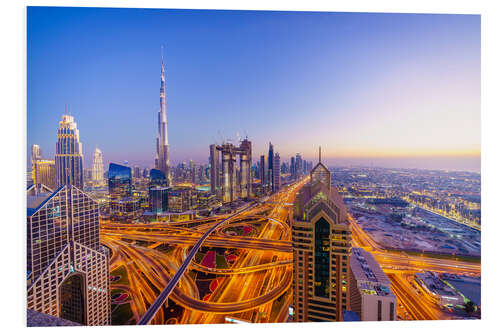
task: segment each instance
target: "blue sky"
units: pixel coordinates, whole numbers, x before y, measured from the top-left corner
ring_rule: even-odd
[[[384,166],[480,170],[480,15],[440,15],[179,10],[29,7],[27,29],[28,73],[27,144],[40,144],[45,159],[54,157],[58,123],[68,103],[78,125],[87,167],[91,165],[91,155],[96,145],[102,150],[105,163],[112,161],[151,166],[154,158],[160,79],[160,46],[165,45],[168,131],[172,162],[192,159],[198,162],[207,162],[209,144],[246,134],[253,143],[253,154],[255,158],[266,150],[270,140],[285,160],[299,151],[308,159],[315,159],[318,145],[322,146],[324,159],[331,164],[372,164]]]

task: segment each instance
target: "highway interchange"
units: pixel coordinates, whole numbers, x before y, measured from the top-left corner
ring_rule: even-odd
[[[197,220],[172,223],[128,224],[101,221],[101,241],[111,249],[110,271],[124,266],[128,276],[131,309],[136,323],[143,324],[188,323],[224,323],[227,316],[250,322],[283,322],[287,320],[289,306],[291,302],[292,258],[290,221],[295,195],[308,180],[307,177],[267,198],[248,204],[231,215],[216,216]],[[444,312],[430,299],[413,287],[412,276],[416,271],[431,270],[440,272],[480,274],[480,263],[464,262],[457,260],[408,255],[402,252],[388,252],[375,243],[372,238],[359,227],[353,218],[349,216],[353,232],[353,245],[371,252],[391,280],[393,290],[398,299],[398,315],[401,319],[416,320],[448,319],[452,316]],[[229,268],[206,267],[192,259],[201,248],[237,249],[240,253]],[[194,272],[217,274],[218,284],[214,291],[201,299]],[[254,226],[258,233],[250,236],[231,235],[225,231],[226,226]],[[167,298],[184,309],[180,318],[167,321],[169,308],[164,303]],[[174,248],[169,251],[159,250],[165,243]]]

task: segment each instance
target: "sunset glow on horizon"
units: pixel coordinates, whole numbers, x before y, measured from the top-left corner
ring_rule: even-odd
[[[299,151],[307,159],[316,159],[318,145],[324,147],[324,160],[332,164],[360,160],[368,164],[390,165],[396,159],[401,167],[466,169],[479,172],[481,155],[480,114],[480,15],[468,15],[337,13],[174,10],[156,10],[29,7],[28,12],[28,146],[39,144],[45,157],[52,158],[55,146],[56,125],[64,111],[64,105],[68,103],[80,130],[86,166],[90,166],[92,150],[97,146],[102,150],[104,162],[129,160],[132,165],[151,166],[154,160],[155,126],[160,78],[160,45],[165,45],[167,111],[172,163],[192,160],[206,163],[209,144],[247,136],[252,141],[254,161],[267,150],[270,140],[285,162]]]

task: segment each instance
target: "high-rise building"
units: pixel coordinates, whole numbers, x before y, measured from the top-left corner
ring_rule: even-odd
[[[215,145],[215,149],[220,152],[222,162],[221,163],[220,185],[221,189],[220,199],[225,203],[231,202],[239,198],[248,198],[252,196],[252,184],[251,163],[252,159],[251,142],[246,138],[241,142],[239,148],[230,143],[223,143],[221,146]],[[218,155],[212,152],[214,146],[210,146],[211,152],[211,165],[217,165]],[[215,169],[211,176],[211,187],[214,186],[217,190],[217,173]],[[239,154],[240,160],[239,169],[236,163],[236,159]]]
[[[132,177],[131,168],[121,165],[113,163],[110,163],[108,173],[108,188],[111,199],[122,199],[128,197],[132,195]]]
[[[63,115],[62,119],[59,123],[58,135],[58,139],[56,147],[55,161],[56,183],[57,187],[64,185],[73,185],[83,190],[83,160],[82,145],[79,139],[79,131],[73,117],[69,115]]]
[[[150,181],[149,183],[149,187],[153,187],[157,186],[162,187],[166,187],[167,185],[167,180],[165,175],[161,170],[155,169],[151,169],[149,173],[149,177]]]
[[[34,143],[31,147],[31,168],[32,172],[34,170],[35,162],[38,160],[42,159],[42,154],[39,145],[35,144]]]
[[[291,178],[294,179],[296,178],[295,165],[295,157],[292,156],[290,160],[290,170]]]
[[[165,71],[163,55],[163,47],[162,50],[161,75],[160,98],[160,109],[158,113],[158,135],[156,143],[156,149],[155,168],[161,170],[166,176],[168,185],[172,184],[171,183],[169,153],[168,135],[167,124],[166,101],[165,75]]]
[[[273,165],[274,159],[274,148],[271,142],[269,142],[268,159],[268,178],[269,190],[272,191],[274,190],[274,184],[273,186],[274,176],[274,169]]]
[[[294,178],[299,179],[303,174],[303,161],[301,156],[300,153],[297,153],[295,159],[295,171],[296,177]]]
[[[267,193],[268,189],[268,163],[267,156],[261,154],[260,159],[260,174],[261,188],[262,194]]]
[[[372,255],[368,252],[360,248],[353,248],[350,258],[350,302],[351,310],[355,312],[359,315],[361,321],[391,321],[396,320],[397,299],[391,289],[391,282],[382,270]]]
[[[192,160],[190,160],[189,163],[189,167],[190,179],[189,181],[194,184],[198,183],[197,182],[198,171],[196,167],[196,163]]]
[[[274,193],[278,192],[281,186],[280,171],[280,157],[279,153],[275,153],[273,157],[273,173],[272,192]]]
[[[142,177],[144,178],[148,178],[149,176],[150,171],[149,170],[148,168],[144,168],[142,172]]]
[[[109,255],[109,251],[100,244],[99,217],[99,204],[78,188],[72,185],[64,185],[53,191],[43,186],[39,188],[31,186],[27,192],[27,308],[85,325],[110,325]]]
[[[239,175],[240,191],[240,198],[248,198],[252,196],[252,172],[251,168],[252,162],[252,150],[251,143],[246,137],[241,143],[238,151],[240,159]]]
[[[32,175],[34,184],[36,186],[43,184],[50,188],[50,189],[54,190],[56,189],[55,168],[55,160],[49,160],[35,159],[34,162],[33,171]]]
[[[192,209],[193,203],[193,191],[191,187],[176,187],[168,189],[168,211],[177,213],[184,212],[188,211],[188,210]]]
[[[92,169],[92,182],[97,185],[103,185],[104,183],[104,172],[103,165],[102,154],[101,150],[96,147],[95,152],[94,150]]]
[[[137,179],[141,178],[141,171],[139,167],[140,166],[134,166],[133,171],[133,177]]]
[[[149,187],[149,207],[152,212],[156,214],[160,214],[168,212],[168,197],[169,187],[162,187],[158,186],[156,187]]]
[[[351,228],[347,219],[347,210],[335,187],[330,186],[331,173],[321,162],[321,150],[319,161],[310,174],[310,181],[301,190],[296,197],[294,215],[292,221],[293,264],[293,288],[294,320],[298,322],[323,321],[342,321],[342,310],[349,310],[349,276],[350,272],[349,257],[351,249]]]

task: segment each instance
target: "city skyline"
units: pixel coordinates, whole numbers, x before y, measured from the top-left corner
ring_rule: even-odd
[[[190,159],[207,164],[207,144],[247,135],[253,140],[255,157],[265,152],[267,141],[273,141],[285,162],[299,150],[305,159],[315,158],[316,142],[324,142],[323,160],[329,165],[367,165],[391,167],[480,171],[480,70],[480,19],[478,15],[441,15],[279,12],[57,8],[28,7],[28,146],[39,144],[45,159],[54,156],[56,138],[45,134],[54,132],[54,119],[61,119],[63,104],[69,104],[81,131],[85,168],[92,164],[92,147],[99,146],[103,152],[104,163],[129,161],[131,165],[151,166],[154,162],[155,116],[158,110],[158,80],[161,44],[165,44],[165,68],[172,165]],[[77,46],[65,47],[76,32],[82,40]],[[318,29],[345,32],[331,35],[318,34]],[[377,57],[363,57],[369,51],[377,53]],[[238,33],[245,35],[245,41],[237,41]],[[234,31],[226,31],[227,23],[234,27]],[[72,31],[63,29],[71,21]],[[306,141],[299,133],[309,133]],[[282,54],[287,54],[287,61],[283,61]],[[47,82],[48,73],[54,78]],[[270,32],[263,38],[262,31]]]

